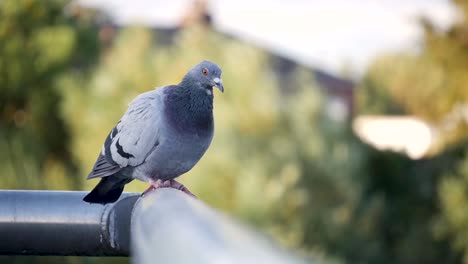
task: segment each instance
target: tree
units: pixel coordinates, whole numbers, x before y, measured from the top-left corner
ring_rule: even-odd
[[[468,243],[464,242],[466,235],[464,205],[468,200],[463,193],[467,185],[466,179],[463,175],[467,163],[466,155],[468,135],[467,131],[468,117],[466,119],[468,94],[468,41],[467,0],[453,1],[460,8],[462,17],[444,33],[438,30],[427,21],[422,19],[422,26],[425,31],[424,43],[419,54],[394,54],[381,56],[371,65],[363,80],[362,87],[359,91],[359,102],[361,114],[404,114],[416,116],[425,120],[434,127],[437,143],[430,156],[418,161],[410,160],[406,157],[390,153],[370,152],[366,180],[362,181],[362,185],[365,190],[362,206],[378,204],[378,217],[371,221],[372,231],[371,241],[378,241],[377,249],[378,262],[387,262],[460,263],[462,254],[467,263]]]
[[[73,26],[74,20],[64,15],[64,8],[66,1],[34,1],[30,0],[14,1],[7,0],[0,3],[0,140],[1,150],[0,154],[3,188],[50,188],[54,189],[80,186],[76,176],[77,168],[71,158],[71,151],[69,147],[69,131],[60,112],[60,103],[61,97],[56,84],[58,77],[73,69],[74,55],[80,48],[76,42],[86,36],[97,36],[88,25]]]
[[[422,20],[422,25],[425,31],[424,44],[420,55],[398,54],[384,55],[375,60],[364,77],[362,88],[359,94],[359,99],[362,113],[381,114],[405,114],[417,116],[430,123],[436,131],[437,146],[435,152],[443,151],[444,147],[449,147],[467,139],[468,117],[467,113],[468,89],[468,40],[467,36],[468,24],[465,12],[461,19],[446,32],[439,32],[428,20]],[[455,1],[461,10],[466,10],[467,1]]]

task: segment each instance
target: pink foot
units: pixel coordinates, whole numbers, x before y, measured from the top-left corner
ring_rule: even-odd
[[[181,191],[195,198],[197,198],[194,194],[189,191],[184,185],[180,183],[175,180],[169,180],[163,181],[159,179],[155,181],[151,180],[150,179],[150,184],[149,188],[145,190],[142,194],[142,196],[146,195],[149,192],[156,189],[161,188],[173,188]]]

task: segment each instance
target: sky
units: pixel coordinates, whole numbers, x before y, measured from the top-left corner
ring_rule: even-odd
[[[208,0],[215,27],[220,31],[235,35],[244,40],[286,56],[306,65],[317,67],[330,72],[339,74],[345,67],[358,76],[363,73],[373,58],[383,53],[400,51],[417,52],[421,45],[422,31],[418,23],[418,17],[424,16],[434,22],[440,30],[444,30],[456,20],[458,10],[447,0],[291,0],[287,1],[275,0]],[[191,6],[192,0],[132,0],[75,0],[80,3],[92,7],[96,7],[106,11],[116,23],[123,25],[137,23],[150,26],[169,27],[177,24],[187,8]]]

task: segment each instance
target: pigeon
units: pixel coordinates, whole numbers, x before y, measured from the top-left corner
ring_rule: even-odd
[[[126,112],[117,124],[110,132],[105,141],[96,162],[87,179],[101,178],[95,188],[82,199],[90,203],[105,204],[115,202],[123,192],[124,185],[135,179],[151,183],[150,187],[143,194],[153,189],[165,187],[172,187],[193,195],[187,188],[174,179],[192,169],[205,153],[211,143],[214,131],[213,112],[213,87],[217,87],[220,91],[224,92],[221,76],[222,71],[215,63],[204,60],[190,69],[179,84],[164,86],[139,95],[130,103]]]

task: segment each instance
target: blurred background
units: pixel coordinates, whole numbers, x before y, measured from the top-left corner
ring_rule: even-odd
[[[202,59],[214,61],[222,67],[226,93],[215,93],[215,136],[211,147],[198,165],[181,179],[202,201],[258,227],[287,248],[325,263],[468,263],[468,0],[381,0],[205,1],[135,1],[83,0],[75,1],[1,0],[0,8],[0,189],[90,190],[97,182],[85,180],[97,156],[106,135],[123,114],[129,102],[138,94],[162,85],[178,83],[187,70]],[[33,257],[0,257],[0,263],[129,263],[126,258]],[[142,192],[147,184],[135,182],[126,186],[126,191]]]

